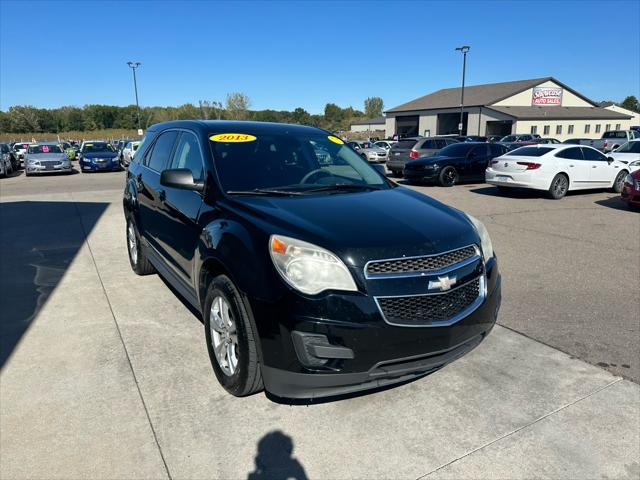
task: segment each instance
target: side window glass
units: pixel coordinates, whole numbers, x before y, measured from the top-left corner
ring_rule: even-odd
[[[192,173],[194,180],[201,181],[204,179],[204,172],[203,161],[197,139],[195,135],[189,132],[183,132],[181,136],[172,161],[171,168],[176,169],[189,169]]]
[[[158,172],[162,171],[167,163],[172,153],[174,144],[178,134],[178,131],[168,131],[160,135],[155,143],[153,149],[145,162],[149,168]]]
[[[577,148],[570,148],[562,151],[557,154],[556,157],[568,159],[579,160],[584,160],[581,150],[582,149],[575,147]]]
[[[582,152],[586,160],[599,161],[607,161],[607,157],[598,151],[594,149],[588,148],[582,148]]]

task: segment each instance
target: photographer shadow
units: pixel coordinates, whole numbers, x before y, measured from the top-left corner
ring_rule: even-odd
[[[255,470],[248,475],[248,480],[286,480],[290,479],[297,480],[307,480],[308,478],[304,469],[300,462],[292,456],[293,450],[293,440],[287,435],[280,431],[273,431],[263,436],[258,443],[257,448],[257,453],[255,459]]]

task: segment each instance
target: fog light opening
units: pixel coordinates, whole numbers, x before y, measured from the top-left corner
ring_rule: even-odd
[[[294,346],[298,359],[305,367],[316,368],[327,366],[330,360],[335,359],[354,359],[354,352],[349,348],[331,344],[326,336],[322,334],[308,333],[293,331],[291,334]]]

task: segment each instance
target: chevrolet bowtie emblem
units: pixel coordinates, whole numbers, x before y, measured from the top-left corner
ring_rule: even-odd
[[[438,281],[429,281],[428,289],[439,289],[442,291],[447,291],[458,282],[456,277],[443,276],[445,277],[438,277]]]

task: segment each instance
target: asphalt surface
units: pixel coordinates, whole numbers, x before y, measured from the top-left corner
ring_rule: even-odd
[[[503,276],[503,295],[505,300],[499,324],[626,378],[640,383],[640,249],[640,214],[627,209],[616,194],[601,190],[572,193],[560,201],[549,200],[534,192],[520,191],[508,196],[499,195],[495,188],[484,184],[463,184],[450,189],[433,186],[415,186],[411,187],[481,219],[489,229]],[[94,173],[78,173],[62,177],[54,175],[27,178],[20,172],[0,181],[0,196],[28,195],[47,193],[114,191],[123,189],[124,172]]]
[[[208,359],[201,322],[156,274],[141,278],[132,273],[127,258],[121,202],[123,172],[65,176],[0,178],[0,478],[112,478],[253,478],[470,478],[639,478],[640,468],[640,385],[612,373],[637,373],[638,324],[637,299],[638,252],[629,242],[637,239],[638,215],[617,208],[613,195],[603,192],[574,195],[557,203],[523,194],[508,198],[495,195],[484,185],[464,185],[450,189],[416,187],[487,222],[503,272],[503,306],[499,324],[479,347],[460,360],[427,377],[380,392],[309,406],[273,404],[263,393],[240,399],[227,395],[214,378]],[[604,358],[609,367],[596,366]]]

